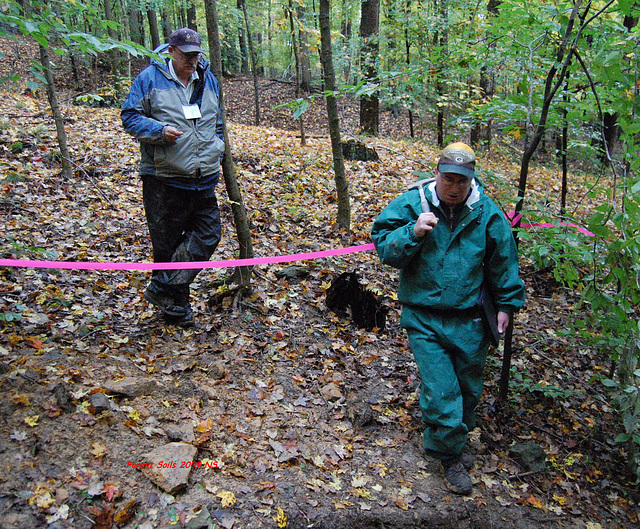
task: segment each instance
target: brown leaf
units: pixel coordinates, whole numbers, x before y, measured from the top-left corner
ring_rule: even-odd
[[[113,512],[114,508],[113,504],[108,504],[102,509],[95,507],[93,507],[90,509],[93,515],[94,523],[91,527],[91,529],[111,529],[113,524]]]
[[[138,500],[130,500],[125,506],[116,513],[113,519],[114,523],[119,527],[124,525],[135,515],[137,507],[139,503]]]

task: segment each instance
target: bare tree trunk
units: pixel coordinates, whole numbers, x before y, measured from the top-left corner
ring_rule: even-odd
[[[239,248],[239,255],[240,259],[252,258],[254,255],[250,229],[240,188],[237,181],[236,172],[231,152],[228,132],[226,124],[226,115],[222,82],[222,62],[220,50],[219,27],[216,0],[205,0],[205,6],[212,71],[219,81],[219,93],[222,109],[225,144],[225,151],[222,162],[223,174],[227,192],[231,205]],[[232,277],[234,282],[244,286],[249,286],[251,281],[251,267],[237,267]]]
[[[293,0],[289,0],[289,15],[291,31],[292,44],[294,56],[296,76],[295,89],[295,98],[299,99],[301,80],[301,64],[295,27],[295,21],[293,5]],[[306,145],[306,141],[303,114],[298,119],[299,123],[301,140],[301,145]]]
[[[126,77],[130,79],[132,77],[131,68],[131,55],[127,52],[125,52],[125,59],[126,71],[125,73]],[[130,32],[128,23],[123,23],[124,36],[125,40],[130,40]],[[127,18],[127,12],[125,2],[125,0],[120,0],[120,7],[123,14],[123,18]]]
[[[145,45],[145,37],[143,20],[142,13],[139,7],[136,7],[130,4],[128,9],[129,23],[129,28],[130,37],[132,41],[143,46]]]
[[[148,9],[147,12],[151,42],[151,48],[155,50],[156,48],[160,46],[160,39],[156,11],[152,9]]]
[[[108,54],[111,72],[113,76],[117,76],[119,72],[118,71],[118,50],[110,50]],[[113,14],[111,0],[103,0],[105,19],[108,22],[115,22]],[[117,40],[117,35],[115,29],[108,24],[107,29],[109,37],[114,40]]]
[[[545,84],[544,100],[541,108],[539,120],[532,137],[527,142],[522,156],[518,192],[518,199],[515,207],[516,219],[522,210],[527,186],[528,171],[531,160],[546,130],[548,116],[552,102],[558,90],[564,83],[569,65],[577,42],[577,37],[572,40],[572,34],[582,1],[576,0],[570,16],[561,42],[558,48],[555,62],[548,72]],[[512,333],[515,317],[511,317],[505,336],[502,371],[500,381],[500,400],[505,401],[508,394],[509,377],[512,347]],[[517,245],[518,235],[517,231],[513,234]],[[515,224],[515,228],[519,227],[520,219]]]
[[[370,83],[378,83],[378,66],[379,44],[378,40],[380,0],[362,0],[361,8],[360,36],[362,40],[361,57],[361,62],[365,80]],[[360,101],[360,128],[363,133],[376,136],[379,131],[379,97],[375,94],[361,96]]]
[[[306,22],[306,8],[302,3],[298,3],[296,10],[299,26],[299,32],[298,30],[300,49],[299,48],[300,58],[300,63],[301,73],[300,88],[307,93],[311,88],[311,76],[310,53],[308,43],[308,35],[305,24]]]
[[[241,58],[241,73],[248,74],[250,69],[249,66],[249,55],[247,47],[246,35],[244,26],[240,25],[238,29],[239,33],[238,37],[239,41],[240,52]],[[242,13],[243,9],[243,0],[237,0],[236,6]]]
[[[574,48],[569,48],[569,42],[582,0],[576,0],[561,44],[558,50],[556,60],[547,75],[544,98],[540,113],[540,117],[532,138],[527,143],[522,157],[518,190],[518,200],[515,208],[516,214],[522,210],[527,186],[528,171],[531,160],[546,130],[548,116],[551,104],[559,88],[564,82]]]
[[[193,0],[189,0],[187,10],[187,27],[197,32],[196,8],[195,4]]]
[[[70,154],[68,147],[66,132],[64,126],[64,117],[62,116],[54,83],[54,79],[52,71],[52,67],[49,56],[49,50],[45,47],[39,44],[40,58],[42,64],[47,85],[47,95],[54,119],[56,130],[58,143],[62,160],[62,176],[68,180],[72,175],[72,168]]]
[[[411,64],[411,44],[409,36],[408,28],[405,27],[404,33],[406,54],[406,63],[409,67]],[[414,123],[414,118],[413,111],[410,107],[408,112],[409,116],[410,137],[413,138],[415,137]],[[405,12],[405,16],[407,16],[410,10],[411,6],[411,0],[406,0],[404,6]]]
[[[247,40],[248,41],[249,53],[251,59],[253,79],[254,89],[255,123],[254,121],[255,126],[260,126],[260,107],[259,98],[258,75],[256,56],[252,37],[250,24],[245,0],[240,0],[244,17]]]
[[[164,41],[167,42],[169,41],[169,38],[173,30],[171,21],[170,12],[169,8],[165,6],[162,10],[162,25]]]
[[[352,33],[352,18],[349,12],[349,0],[341,0],[341,17],[340,24],[342,40],[342,44],[346,47],[351,39]],[[352,73],[352,68],[351,61],[345,61],[343,67],[343,78],[346,83],[351,83]]]
[[[562,184],[561,191],[561,200],[560,213],[563,218],[566,214],[566,204],[568,192],[568,172],[567,157],[568,135],[568,112],[567,107],[569,103],[569,81],[567,75],[567,80],[565,84],[563,98],[566,106],[562,109],[563,121],[561,145]]]
[[[331,93],[326,97],[328,118],[332,149],[338,207],[337,224],[340,228],[350,231],[350,201],[348,183],[346,178],[340,134],[340,123],[336,98],[334,94],[336,87],[332,55],[331,36],[330,9],[329,0],[319,0],[319,18],[321,37],[321,51],[320,56],[323,68],[325,90]]]
[[[490,120],[485,124],[479,123],[475,123],[470,132],[470,141],[473,147],[483,146],[485,149],[490,147],[492,134],[491,123]],[[480,81],[481,97],[487,101],[492,99],[494,93],[495,79],[494,71],[485,65],[480,69]],[[489,0],[487,8],[490,18],[499,15],[499,8],[502,0]],[[495,42],[489,43],[489,49],[493,50],[496,46]]]
[[[448,41],[448,11],[447,0],[434,0],[436,10],[439,11],[439,27],[434,36],[434,44],[444,49],[447,45]],[[444,129],[444,112],[439,104],[437,114],[437,143],[439,147],[443,147],[445,134]],[[436,77],[435,81],[436,87],[436,91],[439,97],[444,95],[444,91],[443,84],[441,80],[443,64],[441,63],[436,69]]]

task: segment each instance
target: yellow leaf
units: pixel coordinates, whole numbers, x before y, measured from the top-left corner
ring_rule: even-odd
[[[374,467],[375,468],[377,469],[376,473],[381,477],[383,478],[386,476],[386,472],[388,469],[385,465],[381,464],[375,464]]]
[[[215,496],[221,499],[222,507],[225,508],[234,505],[236,502],[236,497],[234,493],[230,491],[223,491]]]
[[[516,129],[511,130],[508,134],[512,135],[515,139],[520,139],[521,137],[521,132],[519,128],[514,128]]]
[[[354,495],[360,498],[365,499],[369,499],[372,497],[370,492],[367,490],[363,488],[357,488],[352,491]]]
[[[138,421],[142,420],[142,416],[141,415],[137,410],[133,409],[128,413],[128,417],[136,421]]]
[[[205,433],[211,431],[214,427],[214,425],[212,420],[209,416],[205,421],[201,421],[196,428],[197,433]]]
[[[565,505],[567,502],[567,498],[563,496],[560,496],[556,494],[554,494],[553,497],[554,501],[561,505]]]
[[[277,514],[273,519],[277,524],[278,529],[282,529],[286,528],[287,524],[287,518],[282,508],[278,507],[277,510]]]
[[[90,452],[99,459],[103,458],[106,455],[107,451],[107,447],[101,442],[97,441],[92,443],[93,448],[94,449]]]
[[[11,399],[13,402],[27,406],[31,405],[30,404],[29,397],[27,394],[17,394],[19,395],[14,395]]]
[[[33,496],[29,499],[29,504],[33,505],[35,504],[39,509],[44,510],[48,509],[55,501],[50,492],[43,487],[40,486],[39,485]]]
[[[25,417],[24,422],[30,426],[33,427],[37,426],[39,417],[39,415],[32,415],[34,416],[29,416]]]

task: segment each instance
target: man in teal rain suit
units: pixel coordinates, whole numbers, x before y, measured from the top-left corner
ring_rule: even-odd
[[[372,236],[381,262],[400,269],[398,297],[403,306],[401,324],[406,330],[422,381],[420,403],[425,429],[423,438],[426,453],[442,462],[446,484],[454,493],[469,494],[473,488],[468,472],[473,466],[473,457],[465,449],[469,431],[476,427],[475,408],[482,394],[482,374],[491,340],[485,330],[476,304],[484,281],[497,307],[497,326],[500,333],[505,332],[512,314],[524,304],[524,285],[519,276],[517,249],[508,223],[497,205],[484,194],[480,183],[475,177],[475,155],[470,147],[461,142],[448,145],[442,152],[434,179],[418,182],[384,209],[373,225]]]

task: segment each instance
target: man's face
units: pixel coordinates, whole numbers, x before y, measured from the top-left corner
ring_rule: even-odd
[[[436,189],[439,199],[449,206],[453,206],[458,205],[466,201],[471,187],[472,179],[465,176],[453,173],[441,173],[436,169]]]
[[[178,47],[169,46],[168,51],[173,60],[173,66],[176,73],[179,78],[184,78],[190,76],[196,70],[200,53],[196,52],[192,53],[184,53]]]

